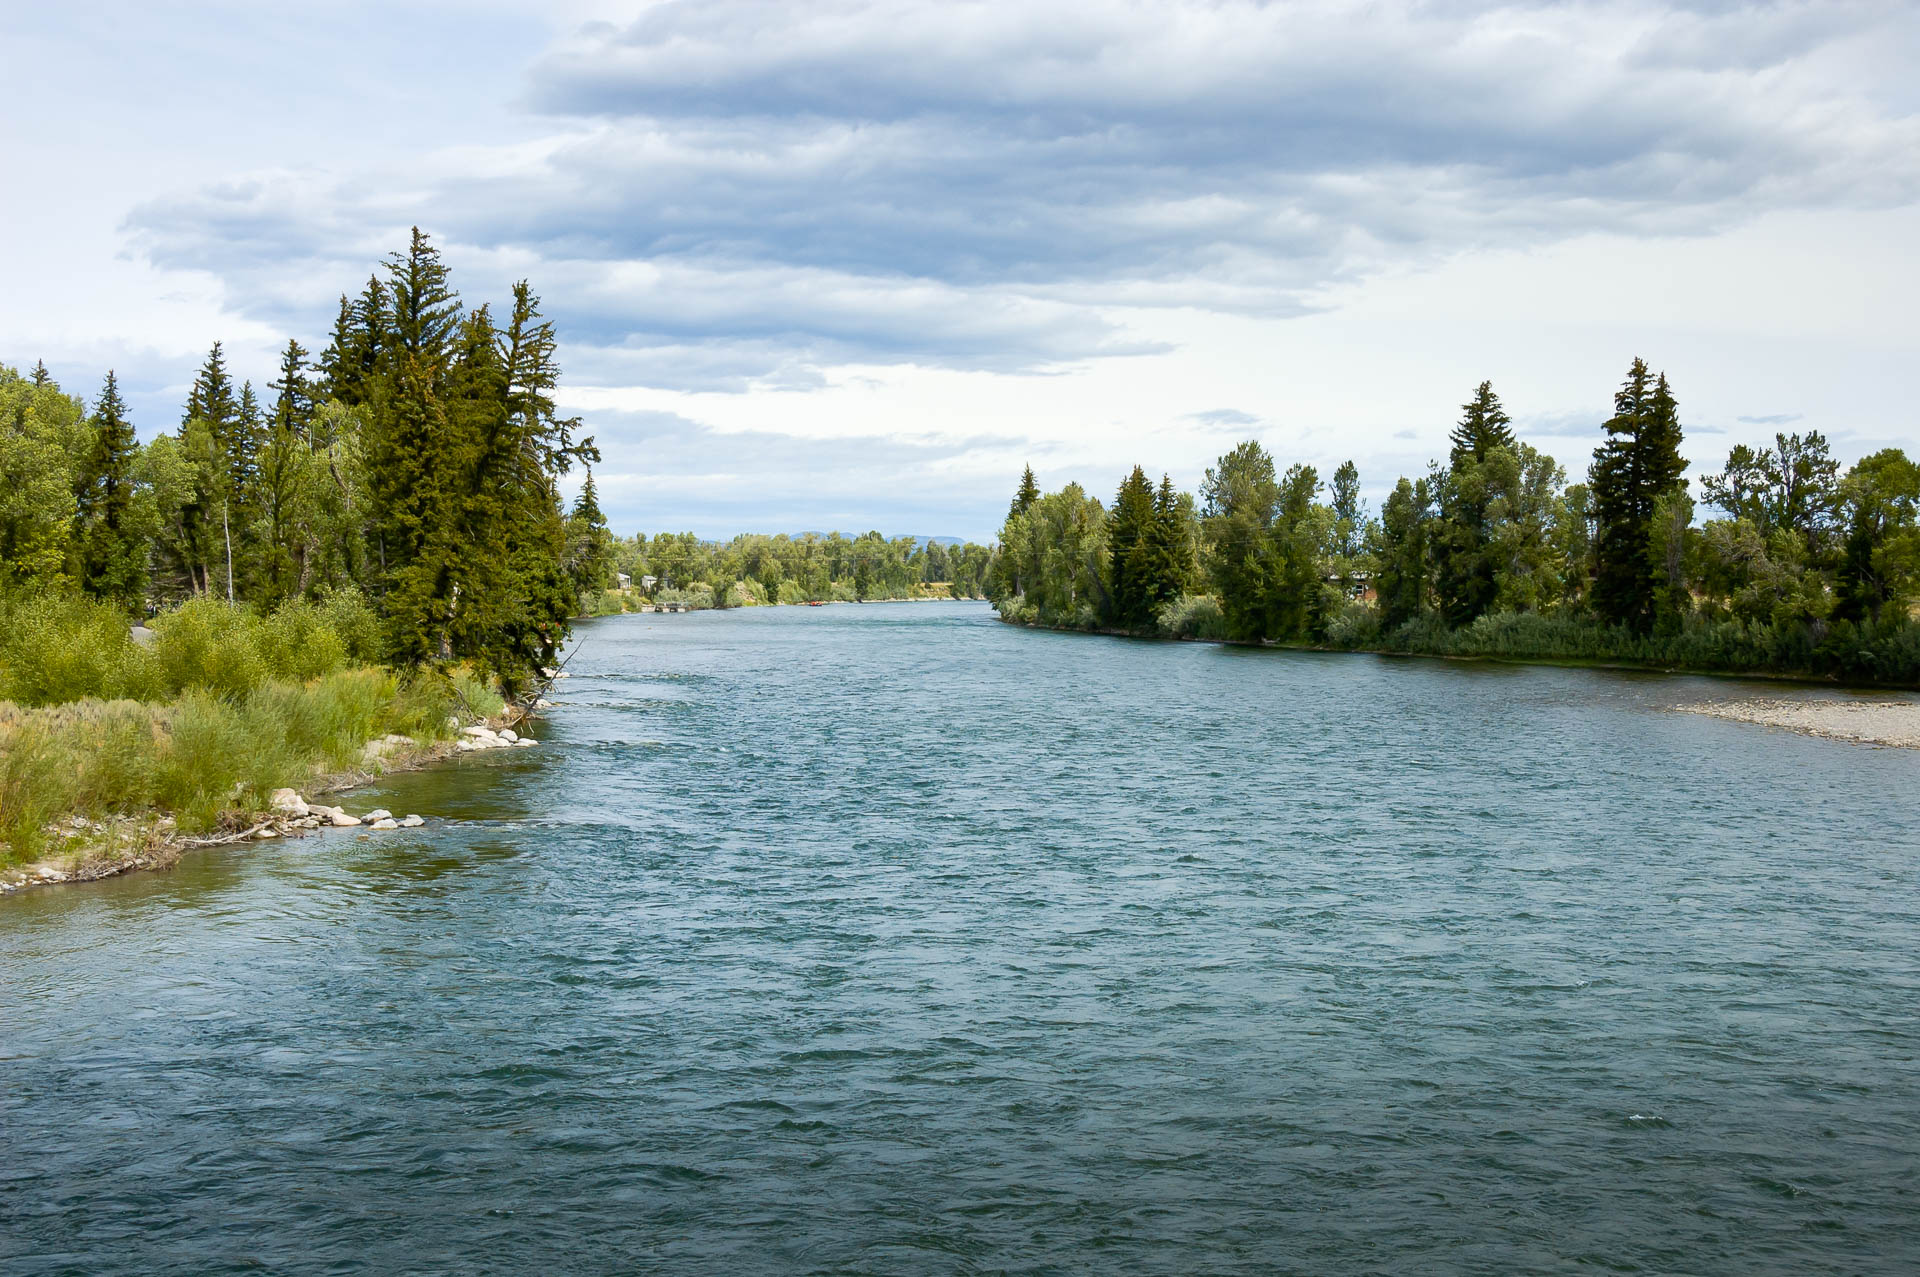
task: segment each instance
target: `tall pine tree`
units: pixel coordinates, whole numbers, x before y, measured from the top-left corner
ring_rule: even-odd
[[[92,447],[79,468],[76,532],[81,549],[81,587],[88,593],[132,608],[141,601],[147,582],[147,540],[133,518],[134,465],[138,450],[137,437],[118,389],[115,373],[109,369],[89,423]]]
[[[1601,618],[1644,634],[1652,629],[1655,607],[1655,571],[1652,523],[1658,499],[1680,487],[1686,463],[1678,451],[1682,436],[1676,404],[1664,373],[1655,378],[1643,360],[1635,359],[1615,400],[1615,413],[1604,425],[1610,438],[1597,449],[1589,477],[1596,525],[1592,601]]]
[[[1442,612],[1449,625],[1464,626],[1491,608],[1495,595],[1495,565],[1489,549],[1487,514],[1490,499],[1483,467],[1494,449],[1514,450],[1515,442],[1508,415],[1489,381],[1483,381],[1463,409],[1463,417],[1452,432],[1448,474],[1440,489],[1442,525],[1436,543],[1436,585]]]
[[[1141,548],[1150,535],[1154,517],[1154,490],[1141,467],[1136,465],[1120,486],[1109,518],[1108,541],[1111,621],[1125,628],[1138,630],[1152,621],[1152,589],[1143,572],[1144,565]]]
[[[1025,469],[1018,489],[1010,507],[1009,515],[1025,514],[1039,498],[1040,494],[1031,466],[1027,465]]]

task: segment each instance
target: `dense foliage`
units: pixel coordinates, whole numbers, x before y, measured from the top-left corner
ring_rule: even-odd
[[[688,532],[618,538],[608,542],[608,561],[646,593],[661,600],[720,607],[768,603],[842,602],[933,597],[982,598],[992,551],[987,547],[908,537],[886,538],[876,531],[849,538],[840,534],[740,535],[727,542],[704,541]]]
[[[1446,462],[1395,485],[1376,518],[1363,511],[1351,461],[1326,485],[1311,466],[1280,469],[1258,442],[1240,443],[1208,470],[1196,501],[1163,480],[1155,492],[1137,466],[1123,481],[1110,510],[1075,484],[1041,495],[1029,470],[1009,511],[986,591],[1007,620],[1137,633],[1458,655],[1636,662],[1673,668],[1822,675],[1863,682],[1920,683],[1920,525],[1920,467],[1895,448],[1862,459],[1844,473],[1820,433],[1778,434],[1770,447],[1737,446],[1700,492],[1720,517],[1699,520],[1683,471],[1679,409],[1666,376],[1633,361],[1584,482],[1570,485],[1556,461],[1518,439],[1493,386],[1483,382],[1463,407]]]
[[[288,341],[264,401],[249,381],[236,385],[216,342],[192,385],[177,429],[140,446],[111,371],[90,412],[38,367],[28,377],[0,366],[0,598],[78,593],[134,612],[189,598],[220,598],[268,615],[285,603],[359,591],[379,616],[378,656],[401,665],[468,661],[512,683],[551,658],[586,590],[605,585],[610,541],[590,481],[571,515],[561,507],[556,477],[599,455],[554,408],[556,337],[526,282],[516,285],[503,323],[488,306],[464,307],[436,250],[416,228],[406,251],[393,255],[356,298],[342,297],[334,330],[316,364],[298,341]]]

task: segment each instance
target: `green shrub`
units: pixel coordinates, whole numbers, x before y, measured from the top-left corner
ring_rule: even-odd
[[[1209,594],[1196,595],[1188,594],[1172,600],[1162,606],[1157,617],[1157,625],[1163,635],[1174,638],[1217,640],[1226,638],[1225,620],[1217,598]]]
[[[358,588],[350,586],[324,592],[313,606],[324,616],[326,625],[341,640],[349,662],[363,665],[376,663],[382,657],[381,630],[378,617]]]
[[[328,611],[314,604],[296,600],[283,605],[269,616],[252,623],[258,652],[270,677],[306,681],[334,672],[347,664],[349,657],[346,640],[333,625]]]
[[[491,680],[469,668],[461,667],[452,671],[449,677],[449,686],[458,711],[472,718],[489,718],[500,713],[504,709],[505,701]]]
[[[44,705],[89,698],[139,697],[153,694],[158,682],[153,656],[132,641],[128,617],[115,606],[74,595],[43,595],[16,601],[0,611],[0,699],[23,705]]]
[[[254,613],[207,595],[189,600],[153,621],[157,636],[153,648],[165,690],[174,696],[193,689],[231,698],[241,698],[265,680],[270,672],[259,643],[262,622]]]

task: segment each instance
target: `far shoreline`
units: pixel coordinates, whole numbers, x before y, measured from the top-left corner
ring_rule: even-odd
[[[1601,670],[1658,676],[1681,676],[1782,684],[1790,687],[1817,688],[1860,695],[1884,694],[1889,697],[1910,697],[1920,689],[1918,684],[1847,682],[1819,675],[1766,671],[1734,671],[1651,664],[1615,659],[1422,652],[1372,647],[1345,647],[1184,635],[1143,634],[1109,628],[1085,629],[1047,625],[999,616],[1001,624],[1042,632],[1107,638],[1148,643],[1191,643],[1256,650],[1351,655],[1461,663]],[[1920,701],[1908,699],[1882,703],[1909,704],[1920,714]]]

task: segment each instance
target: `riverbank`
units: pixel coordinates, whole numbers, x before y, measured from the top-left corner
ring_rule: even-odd
[[[411,813],[398,817],[377,808],[356,816],[337,806],[309,800],[359,789],[393,773],[418,770],[470,751],[535,746],[538,742],[514,729],[525,726],[533,711],[523,705],[507,704],[496,714],[455,730],[451,720],[445,737],[423,741],[394,732],[365,742],[359,765],[314,776],[303,788],[280,787],[268,795],[266,805],[222,811],[213,831],[183,832],[174,816],[158,809],[100,817],[70,816],[42,829],[52,847],[34,859],[0,870],[0,894],[35,886],[96,881],[134,871],[171,869],[187,851],[251,842],[303,837],[324,828],[364,827],[373,831],[422,825],[426,818]]]
[[[379,667],[356,667],[301,681],[268,681],[227,697],[197,689],[167,702],[87,699],[31,708],[0,702],[0,882],[87,881],[133,869],[166,867],[191,848],[293,833],[275,799],[288,790],[317,795],[348,790],[388,772],[424,766],[461,751],[511,744],[529,708],[505,702],[489,683],[466,671],[402,674]]]
[[[1138,632],[1103,626],[1048,624],[1019,613],[999,615],[1003,622],[1025,628],[1160,641],[1192,641],[1287,650],[1729,677],[1825,687],[1907,691],[1920,690],[1920,625],[1890,624],[1877,634],[1835,626],[1835,640],[1816,642],[1804,627],[1786,629],[1729,622],[1697,624],[1673,636],[1638,636],[1580,621],[1514,613],[1488,615],[1461,629],[1451,631],[1429,621],[1413,622],[1383,636],[1377,626],[1331,626],[1346,642],[1313,643],[1225,638],[1215,610],[1211,625]]]
[[[1734,701],[1681,704],[1675,707],[1679,712],[1780,729],[1825,739],[1903,749],[1920,749],[1920,701],[1866,701],[1749,699]]]

